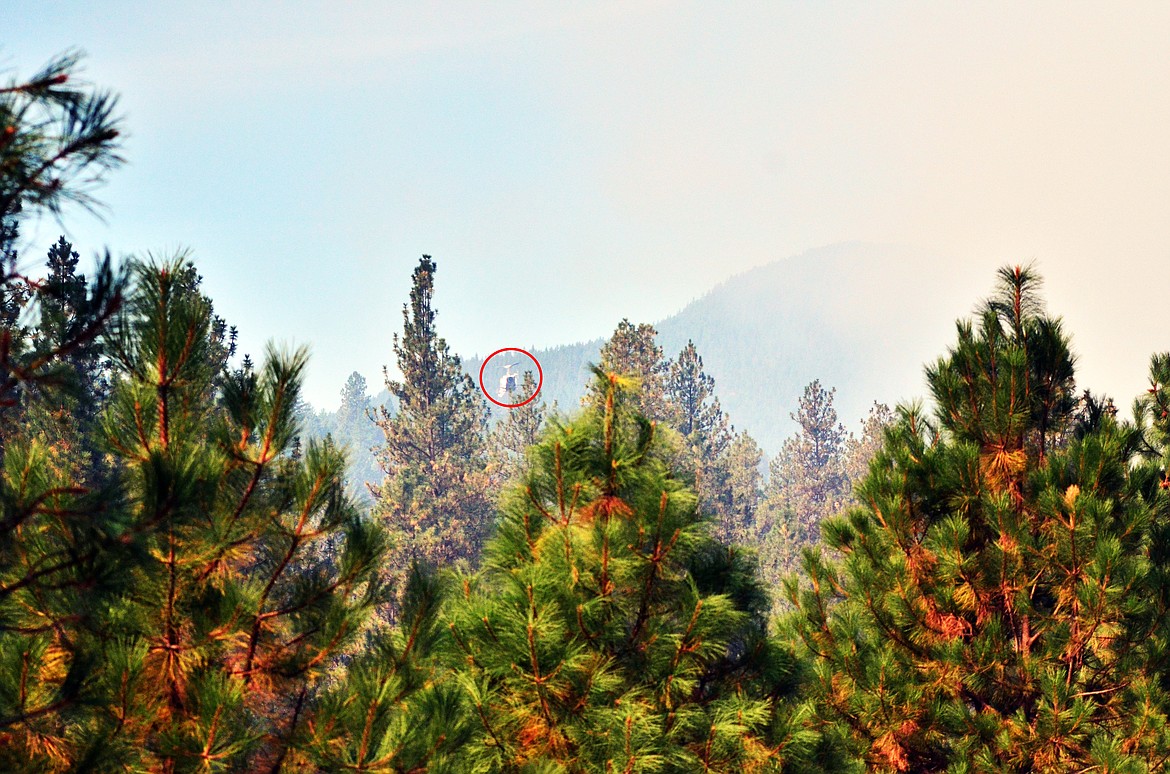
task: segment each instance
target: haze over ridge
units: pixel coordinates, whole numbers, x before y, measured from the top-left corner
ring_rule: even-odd
[[[954,262],[944,254],[905,246],[848,242],[816,248],[751,269],[724,280],[674,314],[654,323],[666,356],[673,357],[693,338],[707,370],[716,380],[716,392],[736,427],[747,429],[771,455],[795,427],[790,417],[804,386],[814,379],[837,389],[836,404],[840,420],[853,429],[875,400],[890,404],[927,399],[922,367],[938,358],[953,341],[955,320],[969,317],[992,288],[998,266],[1030,262],[1007,258]],[[613,329],[590,341],[532,350],[544,368],[543,400],[575,409],[588,375],[587,364],[598,360],[598,350]],[[1139,359],[1117,374],[1102,366],[1106,353],[1078,346],[1077,316],[1065,320],[1075,348],[1083,353],[1077,384],[1112,395],[1123,408],[1144,386],[1145,359]],[[1044,297],[1051,314],[1068,317],[1064,295],[1044,287]],[[464,360],[468,372],[476,379],[482,359],[477,355]],[[485,374],[486,383],[495,383],[494,361]],[[1043,279],[1048,280],[1044,261],[1033,263]],[[648,322],[632,311],[626,316],[634,323]]]
[[[845,240],[938,247],[951,265],[1038,261],[1090,371],[1122,375],[1119,402],[1139,383],[1150,351],[1166,348],[1170,319],[1161,275],[1170,259],[1170,46],[1170,4],[1105,4],[737,3],[714,7],[663,1],[599,2],[580,9],[511,0],[479,6],[441,2],[415,7],[373,2],[202,4],[9,0],[0,63],[29,73],[55,53],[76,45],[88,51],[86,78],[117,87],[128,120],[127,165],[100,194],[110,206],[107,223],[69,217],[67,230],[87,257],[107,245],[117,254],[190,245],[219,312],[240,329],[242,351],[258,353],[272,337],[314,347],[305,396],[316,405],[333,405],[345,375],[355,368],[374,382],[392,358],[391,341],[419,254],[435,255],[440,329],[456,351],[485,353],[518,340],[545,346],[606,334],[620,317],[660,320],[726,276],[814,246]],[[44,222],[29,258],[56,239],[57,224]],[[960,314],[990,286],[982,276],[951,314]],[[501,313],[502,298],[522,313]]]

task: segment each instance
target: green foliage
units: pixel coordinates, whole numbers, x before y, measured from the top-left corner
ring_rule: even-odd
[[[98,266],[90,282],[75,272],[77,256],[63,238],[49,253],[49,276],[41,283],[23,274],[18,265],[19,220],[42,212],[60,216],[64,205],[70,202],[92,209],[98,205],[90,192],[118,165],[120,123],[114,116],[116,98],[76,80],[80,54],[72,51],[55,59],[28,80],[10,80],[0,88],[0,454],[16,430],[28,424],[22,413],[29,407],[28,393],[43,387],[76,400],[72,407],[85,423],[93,420],[92,396],[85,395],[96,367],[96,338],[120,304],[126,279],[112,269],[108,255]],[[36,305],[40,305],[40,321],[32,321]]]
[[[666,384],[670,371],[670,362],[664,358],[662,347],[655,342],[657,333],[653,326],[645,323],[634,325],[627,319],[622,319],[611,337],[601,348],[599,367],[606,372],[619,374],[637,381],[636,401],[639,411],[651,420],[673,424],[677,418],[676,410],[668,398]],[[603,399],[603,395],[598,394],[595,382],[587,389],[584,401],[588,403]]]
[[[417,566],[412,567],[395,629],[382,631],[365,650],[348,664],[343,676],[336,680],[322,696],[316,712],[321,720],[312,726],[307,742],[311,758],[321,770],[365,772],[465,771],[466,749],[473,732],[459,685],[435,658],[442,649],[447,632],[439,616],[440,603],[446,594],[438,577],[421,572]]]
[[[398,404],[396,413],[380,408],[377,423],[385,436],[379,459],[386,476],[376,495],[374,516],[387,526],[392,538],[391,575],[400,589],[410,564],[416,560],[435,566],[475,562],[492,525],[485,447],[488,414],[486,402],[436,329],[433,306],[435,262],[424,255],[414,272],[409,304],[403,307],[404,327],[402,336],[394,335],[394,350],[403,381],[386,379],[387,388]]]
[[[1074,360],[1060,322],[1044,314],[1032,271],[1006,268],[977,321],[959,323],[957,344],[926,372],[935,409],[874,407],[859,437],[846,434],[833,409],[833,391],[810,383],[793,418],[802,426],[774,462],[763,506],[758,444],[730,428],[693,342],[668,362],[650,326],[622,322],[606,347],[583,413],[571,420],[548,418],[541,402],[511,411],[485,451],[486,406],[435,328],[433,260],[420,261],[395,352],[403,380],[386,380],[398,412],[379,411],[384,472],[374,519],[363,516],[345,482],[347,457],[329,437],[300,444],[305,353],[268,349],[261,363],[229,367],[236,338],[200,290],[200,277],[185,257],[132,262],[127,276],[104,259],[87,278],[69,241],[52,246],[43,282],[16,271],[19,218],[37,210],[58,214],[67,200],[93,206],[87,187],[118,164],[113,98],[73,83],[74,56],[64,57],[30,80],[0,90],[0,771],[690,772],[695,771],[1163,771],[1170,749],[1170,353],[1156,355],[1132,424],[1118,420],[1110,401],[1074,393]],[[359,447],[373,442],[366,382],[354,373],[343,391],[336,436]],[[789,578],[782,639],[768,633],[769,585],[800,553],[804,574]],[[507,478],[496,532],[477,559],[494,522],[488,499],[496,481]],[[735,544],[763,538],[764,582],[751,552]],[[394,595],[394,626],[374,615]]]
[[[732,473],[727,456],[732,436],[727,419],[714,392],[715,380],[703,371],[703,362],[693,342],[689,342],[669,366],[666,385],[666,397],[671,410],[671,424],[685,439],[687,452],[684,456],[687,467],[694,471],[695,485],[703,510],[718,512],[721,517],[725,515],[730,497],[728,480]]]
[[[339,656],[355,645],[382,591],[375,578],[386,540],[378,527],[361,518],[344,491],[345,457],[329,443],[311,443],[297,459],[288,455],[296,430],[291,418],[306,357],[271,350],[259,370],[220,371],[224,351],[209,301],[199,294],[193,268],[178,261],[134,264],[134,289],[104,344],[112,365],[112,392],[102,411],[100,428],[77,439],[86,448],[99,448],[111,462],[108,486],[99,491],[80,484],[69,469],[53,465],[40,439],[21,437],[7,447],[1,490],[7,524],[0,566],[0,683],[12,689],[0,692],[0,766],[6,770],[63,770],[70,767],[187,770],[254,768],[297,756],[304,726],[315,722],[314,696]],[[328,558],[313,548],[332,545]]]
[[[805,388],[798,410],[792,417],[799,423],[801,432],[785,441],[780,453],[771,461],[765,505],[755,527],[762,550],[765,576],[774,583],[797,567],[802,549],[819,543],[821,522],[842,507],[848,494],[848,483],[842,474],[842,452],[846,435],[845,429],[838,421],[832,403],[835,389],[825,390],[817,380]]]
[[[1139,593],[1150,602],[1134,635],[1142,639],[1150,651],[1149,677],[1163,687],[1170,686],[1170,617],[1165,612],[1170,609],[1170,353],[1164,352],[1152,356],[1149,372],[1150,388],[1135,402],[1134,413],[1142,438],[1139,460],[1131,469],[1131,484],[1152,510],[1148,555],[1149,565],[1143,589]],[[1087,421],[1091,426],[1110,419],[1110,403],[1088,400]]]
[[[777,767],[792,739],[776,737],[782,704],[794,686],[796,667],[792,654],[766,637],[764,613],[768,603],[746,554],[716,542],[691,490],[671,474],[669,463],[676,451],[668,435],[637,411],[637,395],[623,378],[597,371],[594,405],[569,424],[554,423],[535,450],[527,476],[505,493],[498,532],[486,549],[484,570],[463,580],[464,594],[450,606],[450,626],[476,733],[464,753],[477,771],[731,771],[744,766]]]
[[[545,403],[536,396],[531,401],[515,408],[507,409],[507,416],[497,424],[489,440],[491,463],[496,481],[506,482],[520,474],[523,469],[527,450],[536,443],[544,426],[549,410]],[[509,397],[508,402],[513,404],[521,402],[536,394],[537,382],[531,371],[525,371],[520,384]]]
[[[119,516],[109,513],[112,500],[103,490],[79,435],[86,423],[74,421],[69,412],[87,398],[85,381],[95,353],[94,340],[121,302],[124,279],[103,260],[90,283],[74,274],[75,256],[63,241],[50,254],[50,277],[41,284],[19,272],[17,242],[21,217],[41,212],[59,213],[63,201],[89,202],[87,187],[116,163],[116,123],[110,119],[111,97],[68,83],[77,59],[66,55],[30,79],[0,87],[0,768],[7,770],[62,768],[75,750],[87,748],[95,718],[94,705],[104,693],[101,676],[90,666],[101,659],[105,608],[124,588]]]
[[[63,238],[49,252],[49,276],[42,281],[30,279],[15,270],[16,251],[11,252],[12,265],[0,266],[0,309],[4,324],[0,326],[0,456],[11,437],[29,429],[29,411],[47,407],[43,397],[49,396],[49,404],[57,403],[55,423],[88,426],[96,419],[97,402],[105,388],[101,372],[101,333],[122,304],[127,276],[114,268],[108,254],[98,262],[91,280],[75,272],[77,255]],[[67,410],[74,422],[62,421]]]
[[[893,411],[886,405],[875,401],[861,424],[860,433],[856,435],[851,433],[844,443],[842,472],[845,480],[850,482],[851,488],[867,474],[870,463],[880,448],[884,440],[885,430],[894,423],[895,416]]]
[[[651,325],[633,325],[624,319],[601,351],[601,368],[634,380],[638,409],[651,419],[677,431],[681,437],[672,465],[687,472],[699,499],[700,509],[715,515],[720,536],[742,542],[749,539],[747,525],[754,520],[758,500],[760,451],[747,435],[736,436],[715,392],[715,379],[704,371],[703,361],[693,341],[688,341],[674,361],[664,359],[661,347],[656,344],[656,332]],[[589,393],[595,402],[598,397],[594,386]],[[733,439],[739,440],[740,446],[733,451]]]
[[[335,418],[333,432],[336,442],[349,448],[350,458],[349,477],[354,484],[354,494],[366,501],[370,496],[369,491],[362,483],[380,480],[381,471],[372,452],[382,439],[382,434],[374,421],[374,411],[365,378],[355,371],[350,374],[341,392],[341,402]]]
[[[1142,443],[1139,431],[1101,412],[1093,425],[1082,425],[1074,409],[1071,355],[1058,321],[1042,316],[1033,273],[1023,269],[1004,269],[997,294],[985,307],[977,325],[959,323],[957,344],[926,373],[936,404],[933,422],[918,408],[904,408],[856,493],[861,505],[823,525],[826,542],[842,558],[829,562],[817,551],[805,553],[805,582],[789,581],[792,630],[816,661],[812,695],[818,719],[873,769],[906,771],[1160,771],[1170,749],[1166,726],[1167,697],[1156,668],[1162,661],[1160,636],[1164,594],[1153,580],[1146,539],[1162,493],[1134,491],[1129,462]]]
[[[76,75],[81,53],[69,52],[56,58],[27,80],[9,82],[0,89],[0,219],[8,220],[25,208],[59,214],[64,203],[71,201],[92,208],[96,203],[88,190],[101,182],[106,172],[121,164],[118,154],[119,122],[114,116],[117,100],[108,92],[98,91],[77,82]]]
[[[721,538],[726,541],[744,545],[756,544],[755,528],[758,511],[763,494],[763,477],[761,471],[763,453],[753,437],[744,430],[734,436],[727,451],[725,467],[727,477],[721,503],[718,530]]]
[[[727,442],[727,423],[714,392],[714,379],[703,371],[703,362],[692,340],[687,345],[669,367],[666,392],[677,413],[676,429],[685,437],[702,439],[704,450],[713,449],[718,453]]]
[[[15,375],[25,376],[12,404],[0,412],[0,449],[15,437],[38,438],[50,452],[54,464],[62,467],[75,480],[96,486],[107,471],[96,448],[84,448],[80,438],[93,432],[99,407],[108,387],[102,367],[103,348],[95,333],[110,312],[107,288],[92,287],[86,277],[76,271],[79,255],[63,237],[47,253],[47,276],[31,286],[23,311],[28,326],[8,328],[21,350]],[[98,283],[111,280],[111,275],[99,265]]]
[[[864,473],[881,440],[884,427],[889,424],[891,415],[887,407],[876,403],[863,425],[860,438],[847,432],[838,419],[833,403],[835,389],[825,389],[818,380],[806,386],[793,419],[799,424],[800,432],[785,441],[780,453],[770,462],[770,473],[763,503],[750,532],[760,547],[763,578],[769,587],[778,590],[784,576],[799,569],[803,551],[821,543],[821,523],[851,504],[853,485]]]

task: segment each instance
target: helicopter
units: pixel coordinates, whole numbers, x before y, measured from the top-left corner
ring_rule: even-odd
[[[512,368],[516,366],[516,363],[504,364],[505,373],[501,376],[497,393],[497,398],[502,401],[507,399],[510,393],[516,389],[517,385],[517,374],[512,372]]]

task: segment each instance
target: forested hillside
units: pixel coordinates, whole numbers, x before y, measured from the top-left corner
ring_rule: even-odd
[[[68,239],[44,245],[44,264],[21,228],[46,213],[71,219],[121,161],[123,128],[113,96],[74,79],[77,58],[66,55],[32,76],[0,87],[0,772],[664,772],[1162,772],[1170,756],[1170,353],[1154,353],[1129,415],[1077,383],[1072,334],[1046,302],[1039,274],[1009,264],[982,279],[983,294],[957,287],[971,313],[939,324],[939,349],[898,377],[847,377],[860,364],[901,370],[897,333],[934,306],[891,263],[874,263],[866,297],[809,317],[805,264],[776,264],[730,282],[669,321],[682,343],[627,319],[600,343],[581,397],[555,413],[547,394],[489,423],[488,403],[442,334],[434,300],[441,262],[420,256],[392,340],[391,405],[375,405],[360,374],[348,378],[336,417],[310,413],[301,399],[307,350],[269,344],[257,357],[239,351],[237,330],[220,315],[190,252],[99,259],[88,274]],[[840,420],[832,385],[784,363],[800,346],[839,343],[819,375],[853,384],[923,382],[926,401],[872,405],[855,433]],[[758,430],[735,424],[722,396],[754,401],[791,377],[797,397],[764,481]],[[332,435],[376,443],[376,471],[359,469]],[[860,260],[851,246],[817,256],[820,268],[840,277]],[[891,311],[889,327],[844,333],[873,303]],[[709,362],[768,377],[726,387]],[[725,352],[729,330],[754,332],[749,356]],[[751,293],[766,286],[785,294],[779,303]],[[535,388],[527,373],[512,397]],[[375,478],[363,494],[353,478]]]
[[[804,386],[817,379],[837,389],[837,412],[850,427],[863,420],[874,400],[889,404],[921,395],[925,385],[915,369],[945,344],[950,321],[972,307],[960,289],[983,286],[994,264],[959,269],[931,254],[909,248],[864,244],[841,244],[778,260],[727,280],[674,315],[658,322],[627,315],[633,323],[653,323],[666,356],[673,357],[692,339],[702,354],[708,371],[717,381],[720,399],[737,427],[752,432],[768,455],[774,455],[797,427],[791,417]],[[544,398],[565,407],[576,407],[590,377],[589,370],[605,338],[533,351],[545,370]],[[468,372],[476,377],[481,360],[466,360]]]

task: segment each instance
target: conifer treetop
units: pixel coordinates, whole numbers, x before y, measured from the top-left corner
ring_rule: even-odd
[[[795,611],[787,622],[813,659],[812,695],[818,720],[871,768],[898,771],[1160,771],[1170,754],[1164,672],[1165,590],[1150,558],[1152,508],[1166,505],[1135,458],[1141,434],[1105,412],[1075,412],[1071,347],[1057,319],[1045,316],[1033,272],[1012,266],[999,272],[997,288],[974,322],[959,322],[957,341],[926,373],[936,403],[934,421],[918,406],[901,407],[856,495],[859,506],[823,525],[826,542],[841,557],[833,561],[817,550],[805,554],[803,581],[792,578],[785,586]]]
[[[383,464],[391,468],[418,454],[432,461],[447,453],[462,453],[473,456],[472,449],[481,443],[487,420],[486,402],[478,396],[478,388],[463,370],[460,358],[451,352],[445,339],[438,335],[436,327],[437,312],[433,307],[435,263],[430,256],[424,255],[413,272],[410,300],[403,308],[403,333],[394,335],[393,348],[402,380],[386,378],[386,388],[397,400],[396,414],[380,407],[378,423],[386,434]]]
[[[30,78],[10,81],[0,87],[0,219],[8,219],[25,208],[59,214],[64,203],[72,201],[90,209],[98,205],[90,192],[109,172],[120,165],[119,142],[122,130],[116,114],[116,98],[111,92],[94,89],[77,77],[82,53],[74,49],[56,57]]]
[[[450,607],[450,628],[477,734],[466,755],[486,770],[559,765],[570,771],[658,768],[667,771],[733,771],[745,766],[777,764],[788,738],[770,727],[791,687],[795,669],[791,654],[766,637],[767,596],[756,582],[748,555],[717,542],[692,490],[670,470],[676,449],[661,428],[639,413],[635,380],[596,369],[592,388],[598,400],[571,421],[554,420],[530,455],[531,467],[503,494],[499,526],[486,551],[483,571],[465,580],[463,595]]]

